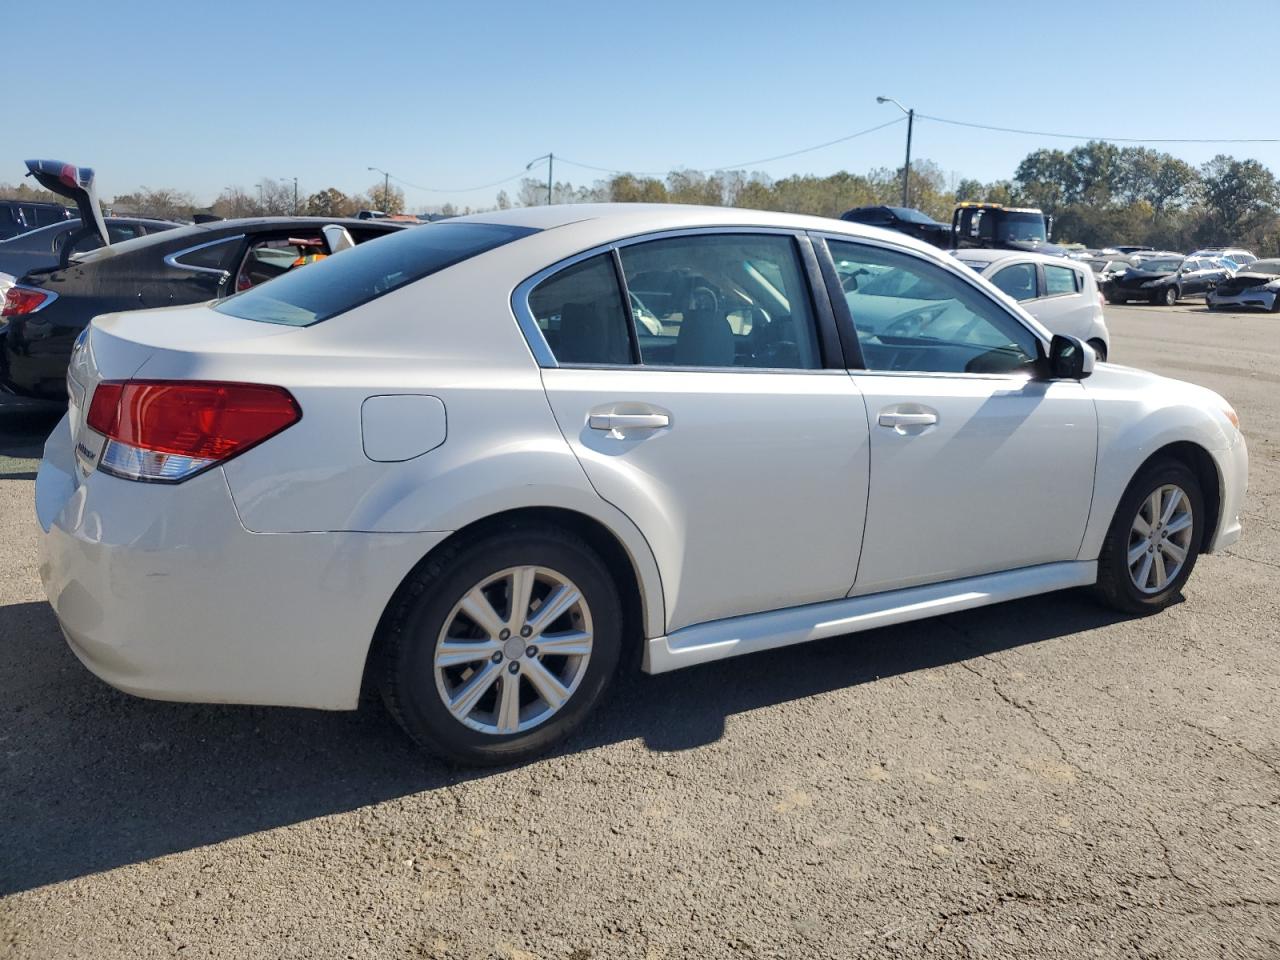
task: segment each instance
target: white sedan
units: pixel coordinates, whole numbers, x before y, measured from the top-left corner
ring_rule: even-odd
[[[956,254],[961,261],[991,281],[993,285],[1017,302],[1051,332],[1071,335],[1083,340],[1093,347],[1098,358],[1105,361],[1110,356],[1110,338],[1103,314],[1104,299],[1088,263],[1049,255],[1001,250],[965,249]]]
[[[617,666],[634,654],[651,673],[1070,587],[1091,586],[1107,604],[1141,615],[1173,602],[1200,554],[1237,541],[1248,454],[1230,405],[1208,389],[1102,363],[1081,340],[1051,334],[955,258],[898,234],[841,221],[732,209],[608,204],[511,210],[439,222],[362,246],[216,304],[99,316],[72,354],[69,410],[48,441],[36,484],[43,583],[72,649],[102,679],[133,694],[168,699],[355,709],[364,684],[379,687],[391,711],[419,744],[469,763],[508,762],[536,753],[568,733],[603,698]]]

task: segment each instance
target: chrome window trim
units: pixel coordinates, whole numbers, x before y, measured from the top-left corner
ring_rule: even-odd
[[[179,258],[199,250],[221,244],[239,241],[245,238],[245,234],[223,237],[188,247],[165,256],[162,261],[167,265],[176,269],[218,275],[218,276],[229,275],[230,271],[222,269],[189,265],[178,262]]]
[[[729,225],[725,226],[702,226],[636,234],[601,244],[560,260],[530,276],[515,287],[511,299],[511,307],[532,354],[541,368],[631,370],[645,369],[666,372],[739,372],[749,370],[760,372],[790,372],[807,373],[820,372],[825,368],[773,368],[719,367],[709,368],[635,363],[629,364],[561,364],[557,361],[527,303],[532,290],[544,280],[584,260],[641,243],[684,236],[737,234],[782,235],[797,238],[806,234],[805,230],[768,226]],[[815,343],[820,341],[815,314]]]

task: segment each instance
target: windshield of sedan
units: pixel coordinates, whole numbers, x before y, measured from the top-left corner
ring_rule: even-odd
[[[995,232],[995,240],[1002,242],[1046,242],[1046,238],[1044,217],[1039,214],[1025,212],[1021,213],[1005,211],[996,219]]]
[[[310,265],[304,270],[291,271],[270,282],[231,297],[213,308],[222,313],[251,320],[297,326],[306,326],[327,320],[415,281],[537,231],[531,228],[464,222],[438,222],[400,231],[365,243]]]
[[[1244,268],[1243,272],[1250,273],[1259,273],[1280,276],[1280,259],[1265,259],[1255,261],[1249,264]]]

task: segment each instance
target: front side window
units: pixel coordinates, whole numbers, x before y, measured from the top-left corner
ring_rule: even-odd
[[[1046,296],[1055,296],[1079,293],[1081,286],[1081,281],[1075,270],[1068,267],[1045,264],[1044,268]]]
[[[1020,302],[1033,299],[1037,296],[1037,278],[1034,264],[1022,263],[1008,266],[996,272],[991,278],[991,282],[1000,290]]]
[[[862,278],[852,290],[847,280],[842,281],[865,363],[869,370],[918,372],[991,374],[1032,372],[1039,353],[1036,336],[988,295],[941,267],[913,254],[848,241],[828,240],[829,249],[841,276]]]
[[[699,234],[648,241],[620,247],[619,254],[636,324],[641,362],[647,365],[690,367],[743,367],[785,369],[814,369],[821,366],[810,294],[793,238],[785,235]]]
[[[633,358],[628,318],[611,253],[604,253],[572,265],[541,282],[529,293],[528,302],[530,311],[557,362],[563,364],[615,365],[631,363]]]

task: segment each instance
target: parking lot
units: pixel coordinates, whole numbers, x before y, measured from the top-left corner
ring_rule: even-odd
[[[1187,302],[1176,308],[1108,307],[1115,360],[1204,384],[1224,394],[1238,409],[1252,458],[1244,538],[1226,554],[1202,557],[1181,604],[1149,620],[1126,620],[1072,591],[664,675],[625,677],[592,726],[551,757],[513,770],[457,772],[420,756],[378,707],[350,714],[147,702],[115,692],[84,671],[62,641],[37,579],[32,484],[47,416],[0,410],[0,952],[7,957],[446,957],[453,958],[880,957],[1274,957],[1280,954],[1280,654],[1280,463],[1280,320],[1268,314],[1227,315]]]

